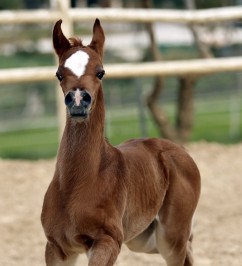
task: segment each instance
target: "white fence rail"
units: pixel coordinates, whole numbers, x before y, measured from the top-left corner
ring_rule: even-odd
[[[140,22],[144,23],[149,22],[159,22],[182,23],[204,24],[217,23],[242,19],[242,7],[236,6],[238,7],[231,7],[217,8],[202,10],[182,10],[146,9],[139,9],[141,8],[133,9],[111,8],[71,8],[66,10],[66,13],[71,20],[76,21],[88,21],[93,20],[98,17],[101,21],[124,22]],[[54,22],[63,17],[63,11],[59,10],[33,10],[29,11],[0,11],[0,24],[10,24],[33,23],[47,23]]]
[[[168,76],[194,74],[194,75],[201,74],[205,74],[222,72],[241,71],[242,69],[242,57],[232,57],[228,58],[223,58],[201,59],[185,60],[162,62],[131,63],[115,64],[108,64],[104,66],[106,74],[104,78],[114,78],[137,77],[154,76],[159,75]],[[34,68],[29,68],[7,69],[0,70],[0,84],[12,83],[27,82],[44,81],[53,80],[55,76],[56,67],[36,67]]]
[[[234,7],[218,8],[203,10],[152,10],[142,9],[94,8],[82,8],[68,9],[68,5],[69,1],[65,0],[58,0],[59,6],[57,10],[6,11],[0,11],[0,25],[9,24],[34,23],[52,23],[63,17],[64,21],[64,30],[67,36],[72,33],[72,25],[74,21],[81,21],[94,20],[97,16],[103,21],[143,22],[158,22],[156,21],[200,24],[224,22],[233,20],[242,19],[242,7]],[[106,65],[107,78],[127,77],[136,76],[171,75],[198,74],[242,70],[242,56],[235,58],[188,60],[182,61],[130,64]],[[0,84],[7,83],[50,80],[54,78],[55,68],[51,67],[33,67],[35,68],[5,69],[0,70]]]

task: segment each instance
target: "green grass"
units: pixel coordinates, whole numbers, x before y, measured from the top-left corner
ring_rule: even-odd
[[[0,157],[5,158],[15,158],[29,159],[50,158],[55,156],[58,148],[58,131],[55,127],[53,128],[20,130],[4,133],[0,133]],[[226,106],[222,107],[214,105],[208,102],[197,106],[196,110],[194,127],[191,139],[193,141],[203,140],[226,143],[234,143],[242,140],[241,134],[232,138],[229,133],[230,123],[230,115]],[[122,109],[118,108],[114,108],[107,111],[106,133],[110,142],[114,145],[118,144],[130,138],[136,138],[141,137],[139,121],[137,111],[133,108],[128,108]],[[146,120],[148,136],[151,137],[158,137],[158,133],[153,122],[146,112]],[[240,113],[240,134],[242,131],[242,112]],[[168,106],[167,109],[172,119],[172,108]],[[207,112],[208,106],[212,112],[212,113]]]
[[[111,126],[106,126],[106,129],[107,135],[110,141],[113,145],[116,145],[128,139],[132,138],[136,138],[143,137],[141,131],[141,127],[138,115],[135,111],[131,109],[129,114],[124,114],[124,116],[116,115],[117,113],[122,115],[122,111],[118,109],[115,110],[112,110],[112,117],[110,122]],[[158,137],[158,133],[153,122],[150,118],[148,114],[146,112],[146,129],[148,136],[153,137]]]
[[[228,113],[223,113],[225,114],[202,115],[197,116],[193,130],[193,134],[192,135],[191,140],[195,141],[203,139],[207,141],[219,142],[224,143],[235,143],[242,140],[241,131],[242,133],[242,121],[240,121],[240,125],[239,130],[240,134],[233,136],[230,135],[230,118]]]
[[[26,159],[52,158],[56,155],[58,144],[58,132],[57,128],[46,128],[44,129],[35,129],[19,130],[10,132],[2,133],[0,135],[0,157],[5,158],[10,158],[15,159],[19,158]]]

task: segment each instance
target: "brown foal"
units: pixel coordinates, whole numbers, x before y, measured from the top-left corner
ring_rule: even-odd
[[[42,224],[47,238],[46,253],[46,266],[74,266],[79,254],[85,252],[88,257],[88,266],[113,266],[124,242],[132,251],[161,254],[169,266],[193,265],[192,246],[192,220],[198,202],[200,191],[200,176],[197,166],[183,148],[166,140],[156,138],[138,139],[130,140],[118,146],[114,147],[107,142],[104,135],[104,124],[105,116],[104,99],[101,80],[105,72],[102,65],[103,49],[105,37],[100,22],[97,18],[93,28],[93,35],[90,45],[84,46],[78,38],[67,39],[63,34],[61,28],[61,20],[56,23],[53,32],[53,42],[55,50],[59,58],[59,65],[56,75],[60,82],[64,95],[67,112],[65,128],[58,153],[55,173],[45,196],[41,218]]]

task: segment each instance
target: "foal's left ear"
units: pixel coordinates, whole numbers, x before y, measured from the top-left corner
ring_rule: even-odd
[[[105,39],[104,31],[103,30],[99,19],[96,19],[93,28],[93,35],[91,43],[88,46],[94,50],[102,57],[103,55],[103,50]]]

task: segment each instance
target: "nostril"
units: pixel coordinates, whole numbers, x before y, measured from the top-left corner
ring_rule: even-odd
[[[73,103],[73,97],[70,92],[65,96],[65,103],[67,106]]]
[[[86,104],[90,104],[91,102],[91,97],[88,93],[84,91],[82,95],[82,99]]]

